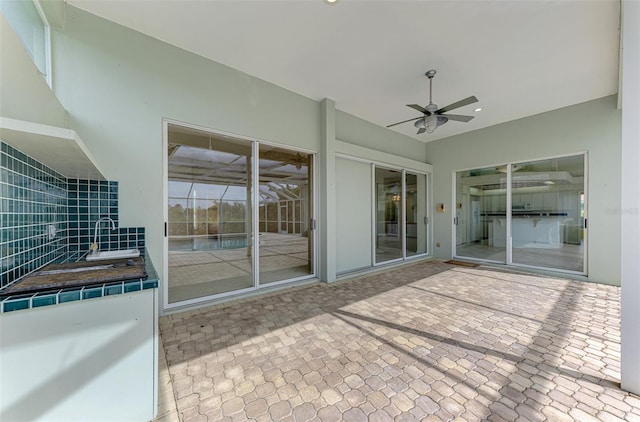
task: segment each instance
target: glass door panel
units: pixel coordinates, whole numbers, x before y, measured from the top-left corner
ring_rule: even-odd
[[[427,175],[406,173],[405,180],[406,191],[405,204],[406,248],[406,257],[417,255],[428,253],[427,244],[427,209]]]
[[[173,303],[251,288],[254,284],[252,249],[253,230],[252,223],[252,181],[251,168],[252,142],[226,139],[210,133],[169,124],[168,141],[168,302]]]
[[[265,224],[260,226],[259,245],[259,285],[263,285],[310,275],[314,273],[313,262],[313,250],[314,232],[311,227],[312,205],[312,169],[313,155],[261,144],[259,150],[259,194],[260,208],[265,210]]]
[[[584,179],[584,155],[529,162],[512,165],[512,263],[581,272],[584,270],[584,195],[585,190]]]
[[[506,204],[507,180],[506,167],[488,168],[456,172],[455,229],[455,256],[464,257],[504,263],[506,262],[506,235],[507,219]]]
[[[401,226],[402,222],[402,173],[403,172],[375,167],[375,189],[376,195],[375,204],[376,210],[375,214],[376,228],[375,261],[377,263],[403,258],[402,245],[403,243]]]

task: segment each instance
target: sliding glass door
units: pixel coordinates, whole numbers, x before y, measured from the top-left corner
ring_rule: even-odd
[[[177,302],[253,288],[254,270],[252,252],[253,231],[251,214],[252,206],[252,181],[251,172],[252,142],[237,140],[212,139],[188,128],[173,127],[169,134],[168,163],[168,254],[169,302]]]
[[[405,218],[406,256],[409,257],[428,253],[428,232],[427,228],[428,220],[427,211],[428,207],[426,195],[427,189],[427,176],[423,174],[415,174],[407,172],[405,175],[405,188],[406,192],[405,205]]]
[[[376,216],[375,262],[378,263],[400,259],[402,259],[403,255],[402,246],[403,248],[402,225],[402,214],[403,210],[402,201],[402,192],[403,180],[401,171],[392,170],[376,167],[375,172],[375,188],[376,194],[375,198]]]
[[[565,270],[579,272],[584,272],[584,220],[585,206],[584,155],[521,163],[512,166],[512,262],[516,264]]]
[[[401,260],[410,257],[428,254],[427,178],[426,174],[418,174],[405,171],[374,166],[374,172],[375,210],[374,214],[375,222],[374,263],[378,264]]]
[[[456,244],[456,255],[471,258],[501,263],[506,263],[506,233],[507,219],[506,204],[507,180],[506,169],[500,168],[486,168],[465,171],[456,173],[456,194],[454,223]]]
[[[312,169],[313,155],[261,144],[259,150],[259,228],[260,232],[259,253],[259,285],[265,285],[306,276],[313,274],[313,253],[314,233],[310,226],[312,213]]]
[[[167,124],[167,221],[166,225],[167,275],[167,305],[189,303],[250,290],[275,283],[288,282],[312,276],[314,272],[314,250],[312,173],[313,155],[179,125]]]
[[[501,166],[456,172],[454,229],[456,242],[454,256],[479,260],[586,274],[586,208],[585,154],[572,156],[516,163]]]

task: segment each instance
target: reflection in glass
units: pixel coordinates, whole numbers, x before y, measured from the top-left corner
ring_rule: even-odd
[[[405,181],[406,189],[405,209],[406,219],[406,257],[427,253],[427,222],[426,179],[426,175],[406,173]]]
[[[207,133],[169,124],[168,173],[168,218],[169,270],[168,279],[169,303],[214,295],[253,287],[252,229],[251,142],[239,140],[230,140]]]
[[[456,249],[455,256],[466,257],[504,263],[506,262],[506,196],[507,180],[506,167],[488,168],[457,172],[456,177],[456,195],[455,214],[457,223],[456,230]]]
[[[402,233],[401,226],[402,204],[402,172],[376,167],[375,171],[376,213],[376,231],[375,262],[380,263],[386,261],[402,258]]]
[[[583,272],[584,250],[584,155],[523,163],[512,166],[512,263]]]
[[[259,228],[260,232],[259,251],[259,281],[260,285],[309,275],[313,273],[313,230],[310,229],[312,199],[311,184],[312,155],[260,144],[259,155]]]

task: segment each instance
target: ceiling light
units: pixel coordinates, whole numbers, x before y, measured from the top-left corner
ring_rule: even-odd
[[[435,115],[431,115],[427,117],[426,116],[425,122],[426,120],[426,129],[428,133],[431,133],[437,128],[438,124],[438,117]]]
[[[548,181],[544,181],[544,184],[549,185],[555,185],[555,182],[551,180],[546,180]]]
[[[338,1],[336,0],[325,0],[325,2],[330,4],[334,4]]]
[[[443,115],[437,115],[433,114],[431,115],[426,117],[425,120],[425,128],[428,134],[429,133],[433,133],[436,128],[444,124],[448,121],[447,117]]]
[[[477,108],[473,111],[478,112],[482,111],[482,108],[478,107],[480,108]]]

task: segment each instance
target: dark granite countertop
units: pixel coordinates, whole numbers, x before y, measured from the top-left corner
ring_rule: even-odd
[[[128,259],[115,259],[89,262],[85,261],[73,262],[58,264],[50,264],[31,274],[2,291],[0,296],[14,295],[26,293],[33,293],[41,291],[61,289],[72,287],[80,287],[95,284],[146,278],[147,274],[143,257]]]

